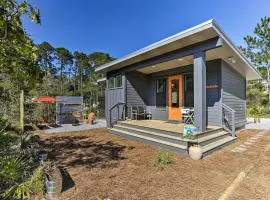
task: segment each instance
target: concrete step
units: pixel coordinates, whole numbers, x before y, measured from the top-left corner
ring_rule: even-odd
[[[210,144],[223,139],[231,135],[230,134],[230,133],[226,131],[222,130],[222,131],[209,135],[207,135],[198,139],[198,144],[202,147],[203,147]]]
[[[152,131],[140,129],[132,127],[125,126],[119,125],[115,125],[114,128],[116,129],[138,134],[157,139],[161,140],[178,144],[186,146],[188,145],[188,142],[189,140],[182,138],[180,134],[177,136],[168,135],[159,133]]]
[[[187,147],[187,146],[175,143],[162,140],[136,133],[134,133],[127,131],[115,128],[110,128],[112,129],[109,129],[113,134],[133,140],[149,144],[155,146],[167,149],[171,151],[177,152],[183,154],[188,154]]]
[[[203,157],[204,157],[210,154],[227,146],[235,142],[236,138],[237,137],[228,136],[224,138],[215,142],[209,144],[203,147],[202,146],[203,152]]]

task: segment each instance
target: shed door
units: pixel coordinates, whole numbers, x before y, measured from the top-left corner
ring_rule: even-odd
[[[181,111],[182,105],[182,83],[182,75],[175,75],[177,76],[172,76],[168,77],[168,109],[168,116],[169,120],[182,120],[182,115]]]

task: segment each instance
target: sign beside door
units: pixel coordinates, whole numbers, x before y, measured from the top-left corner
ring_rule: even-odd
[[[182,115],[181,111],[182,105],[182,83],[183,83],[182,79],[182,75],[175,75],[177,76],[172,76],[168,77],[168,118],[170,120],[182,120]]]

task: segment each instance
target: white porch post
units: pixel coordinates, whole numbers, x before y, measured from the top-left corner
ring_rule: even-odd
[[[206,131],[206,67],[205,52],[201,51],[202,52],[198,52],[194,53],[194,122],[195,127],[201,132]]]

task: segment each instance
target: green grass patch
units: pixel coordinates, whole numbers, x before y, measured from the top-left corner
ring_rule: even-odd
[[[158,149],[160,150],[156,153],[155,158],[155,166],[157,166],[159,168],[163,169],[168,166],[168,165],[172,163],[172,159],[170,153],[167,151],[163,149]]]

